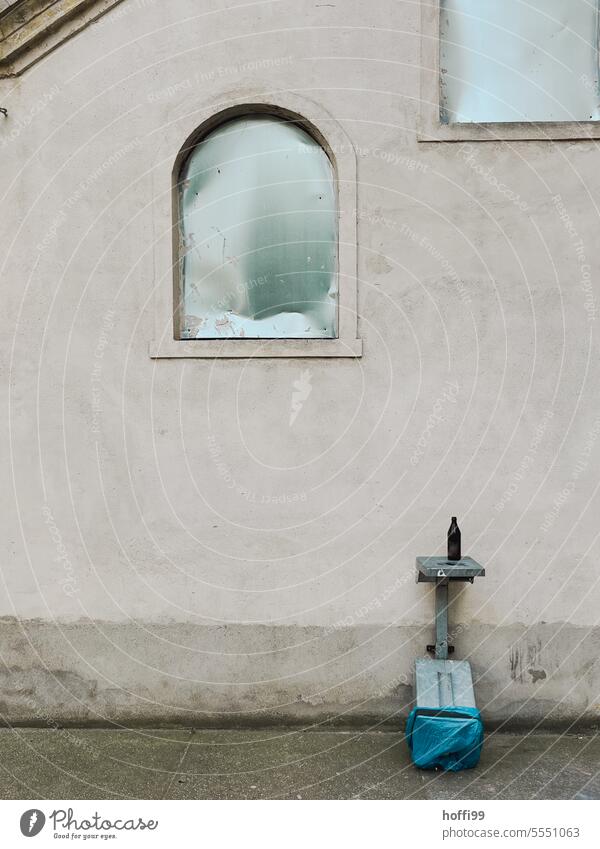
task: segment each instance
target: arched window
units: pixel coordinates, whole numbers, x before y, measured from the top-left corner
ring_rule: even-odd
[[[180,339],[219,339],[228,338],[293,339],[336,338],[338,334],[338,216],[336,183],[333,166],[324,148],[296,122],[267,114],[252,114],[229,119],[200,140],[183,161],[177,185],[180,293]]]

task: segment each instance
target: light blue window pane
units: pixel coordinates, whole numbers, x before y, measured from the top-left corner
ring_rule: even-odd
[[[440,37],[441,97],[441,119],[446,122],[527,122],[599,120],[600,116],[598,57],[598,0],[441,0]]]
[[[183,167],[179,188],[180,208],[180,268],[183,297],[181,338],[333,338],[337,336],[337,197],[332,165],[325,151],[308,133],[294,123],[269,116],[251,116],[232,120],[222,125],[197,145]]]

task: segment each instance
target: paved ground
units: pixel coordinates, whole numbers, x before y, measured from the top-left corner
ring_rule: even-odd
[[[239,731],[147,730],[66,730],[0,729],[0,798],[49,799],[157,798],[195,799],[202,798],[275,798],[486,799],[499,798],[600,799],[600,734],[488,734],[479,768],[457,774],[417,771],[412,765],[401,733],[388,732],[304,731],[297,729]]]

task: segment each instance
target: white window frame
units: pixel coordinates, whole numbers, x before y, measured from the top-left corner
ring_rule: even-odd
[[[464,141],[550,140],[600,139],[600,121],[529,122],[443,123],[440,118],[440,0],[421,0],[421,65],[420,117],[417,137],[419,142]]]
[[[212,104],[200,112],[196,110],[157,130],[159,137],[154,175],[153,206],[154,227],[153,242],[155,277],[153,283],[154,337],[148,344],[149,356],[155,359],[202,358],[361,357],[362,341],[358,338],[357,293],[358,268],[357,243],[357,182],[355,149],[341,125],[323,109],[311,101],[292,93],[257,94],[230,105]],[[183,161],[195,143],[225,121],[248,114],[269,114],[294,120],[321,144],[332,162],[338,198],[338,337],[331,339],[179,339],[178,315],[175,307],[181,295],[178,261],[179,240],[177,236],[179,212],[177,185]]]

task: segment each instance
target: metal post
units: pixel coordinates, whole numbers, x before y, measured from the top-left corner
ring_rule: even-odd
[[[438,660],[448,660],[448,579],[444,578],[436,580],[435,605],[435,627],[436,631],[435,658]]]
[[[436,641],[435,648],[435,656],[436,660],[446,661],[448,657],[448,578],[443,578],[436,581],[435,611]],[[446,669],[438,672],[438,681],[440,705],[447,706],[453,704],[453,698],[451,676]]]

